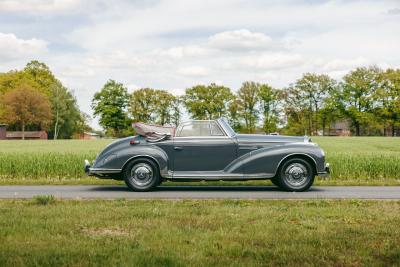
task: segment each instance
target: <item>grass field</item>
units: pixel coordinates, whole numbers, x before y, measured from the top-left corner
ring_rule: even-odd
[[[256,201],[205,201],[49,201],[49,203],[39,199],[25,201],[19,200],[0,201],[0,242],[3,246],[0,250],[0,266],[265,266],[400,266],[400,201],[394,201]]]
[[[37,141],[0,141],[0,184],[82,184],[103,183],[115,183],[115,181],[106,181],[85,177],[82,165],[84,159],[94,159],[97,153],[113,140],[104,140],[85,141],[77,140]],[[330,179],[316,181],[320,184],[379,185],[400,185],[400,138],[370,137],[312,137],[325,151],[327,160],[331,163],[332,171]],[[245,182],[249,184],[269,184],[268,180],[267,181]],[[242,183],[228,183],[232,184],[244,184]]]

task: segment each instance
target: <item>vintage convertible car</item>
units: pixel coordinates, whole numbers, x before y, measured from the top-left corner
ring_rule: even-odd
[[[165,180],[182,181],[207,180],[228,180],[232,181],[260,179],[269,179],[280,188],[290,191],[305,191],[313,184],[315,175],[324,176],[329,174],[329,164],[325,164],[325,156],[323,150],[307,136],[299,137],[272,135],[236,134],[225,119],[221,119],[206,121],[190,121],[182,124],[176,128],[155,126],[138,123],[134,125],[138,135],[117,140],[106,147],[97,157],[90,166],[89,160],[85,160],[85,170],[87,174],[102,178],[123,179],[129,188],[136,191],[147,191],[153,189]]]

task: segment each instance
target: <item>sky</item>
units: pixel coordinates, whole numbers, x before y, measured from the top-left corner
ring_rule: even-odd
[[[63,84],[73,91],[81,110],[92,116],[90,105],[93,96],[110,78],[123,83],[130,92],[139,88],[149,87],[166,90],[177,95],[183,94],[186,88],[199,84],[208,84],[213,82],[227,86],[236,91],[243,81],[251,80],[282,88],[294,82],[305,72],[325,73],[338,80],[351,69],[362,66],[376,65],[382,68],[400,68],[400,0],[375,1],[371,0],[356,1],[348,0],[325,1],[321,0],[196,0],[84,0],[0,0],[0,72],[23,68],[28,61],[35,59],[46,63]],[[95,128],[100,128],[95,117],[90,124]]]

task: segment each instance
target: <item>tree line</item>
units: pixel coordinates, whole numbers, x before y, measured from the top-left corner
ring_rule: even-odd
[[[8,123],[8,130],[22,130],[22,139],[26,130],[47,130],[49,138],[56,139],[72,138],[74,134],[77,134],[91,128],[87,125],[88,116],[80,111],[75,98],[70,90],[63,85],[60,80],[56,78],[47,65],[41,62],[35,60],[30,62],[21,70],[15,70],[3,73],[0,73],[0,123]]]
[[[185,109],[192,119],[214,119],[220,117],[227,117],[236,131],[248,133],[261,132],[270,133],[277,132],[294,135],[329,135],[332,127],[336,122],[347,122],[353,135],[396,135],[400,125],[400,69],[389,69],[383,70],[375,66],[357,68],[351,71],[338,81],[324,74],[307,73],[286,88],[274,88],[268,84],[249,81],[244,82],[236,92],[225,86],[212,83],[208,85],[197,85],[186,89],[184,95],[176,96],[166,91],[147,88],[135,90],[132,94],[128,94],[127,88],[122,84],[110,79],[101,91],[95,94],[92,103],[94,114],[100,118],[100,123],[109,134],[119,136],[128,134],[132,131],[130,125],[132,121],[140,121],[149,123],[178,125]]]
[[[248,133],[260,132],[271,133],[276,132],[293,135],[329,135],[336,122],[347,122],[353,135],[397,135],[400,130],[400,69],[381,69],[375,66],[355,68],[338,81],[325,74],[307,73],[285,88],[274,88],[268,84],[249,81],[243,82],[241,86],[235,90],[219,84],[197,85],[186,89],[183,95],[174,95],[165,90],[142,88],[129,93],[123,84],[113,80],[107,81],[103,88],[95,94],[92,100],[92,108],[101,125],[109,136],[125,136],[133,134],[131,123],[135,121],[165,125],[166,124],[178,125],[185,113],[194,119],[213,119],[226,116],[236,131]],[[43,62],[31,61],[23,69],[0,73],[0,123],[8,123],[8,130],[47,130],[50,138],[70,138],[86,130],[91,130],[87,123],[89,117],[80,111],[73,93],[60,82]]]

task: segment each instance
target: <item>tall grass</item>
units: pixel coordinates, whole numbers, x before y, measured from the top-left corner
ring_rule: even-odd
[[[332,167],[331,179],[340,181],[349,180],[354,180],[375,181],[381,179],[389,179],[400,180],[400,138],[378,137],[314,137],[313,140],[321,146],[326,151],[326,161],[330,163]]]
[[[85,180],[90,182],[96,180],[92,178],[87,178],[83,171],[83,159],[94,159],[99,152],[113,140],[96,140],[92,141],[70,140],[59,140],[57,141],[0,141],[0,183],[19,183],[23,181],[35,183],[39,181],[43,183],[59,181],[63,182],[80,181]],[[319,144],[326,152],[326,160],[332,165],[332,172],[329,181],[335,184],[345,184],[351,182],[370,184],[380,180],[392,184],[400,184],[400,138],[370,137],[314,137],[313,141]]]
[[[85,159],[94,159],[99,152],[108,144],[113,140],[106,139],[104,140],[97,140],[85,141],[79,140],[35,141],[0,141],[0,180],[7,181],[5,183],[16,181],[24,181],[32,182],[39,181],[43,182],[50,181],[52,182],[88,179],[83,171],[83,163]]]

